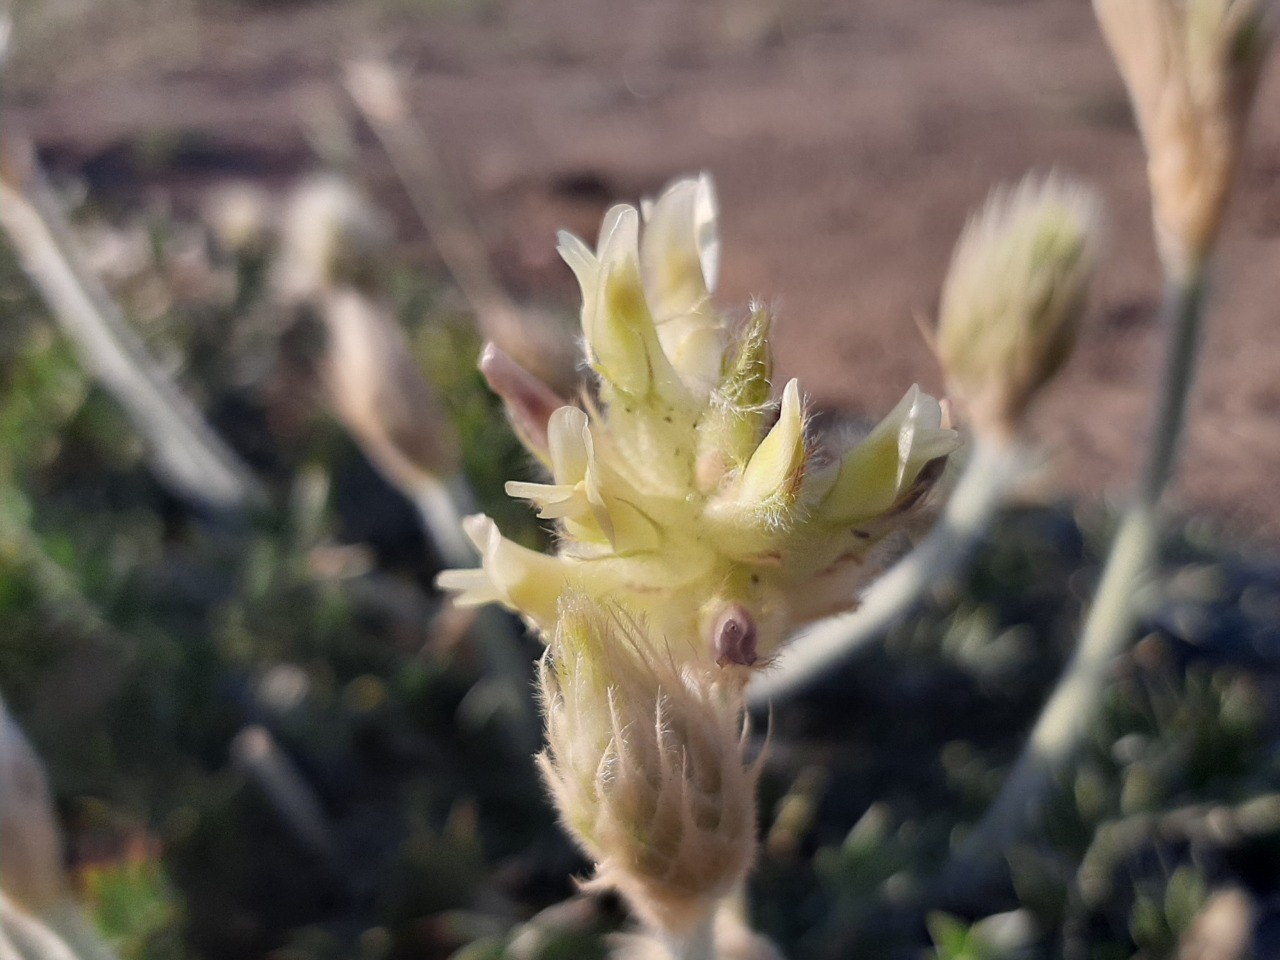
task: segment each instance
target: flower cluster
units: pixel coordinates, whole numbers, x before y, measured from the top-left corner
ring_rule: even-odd
[[[583,293],[582,328],[595,391],[570,404],[493,346],[482,357],[482,371],[505,402],[517,434],[550,474],[545,483],[509,482],[508,494],[530,501],[560,534],[555,556],[538,553],[506,539],[487,516],[469,517],[465,528],[482,555],[482,568],[442,573],[439,582],[465,604],[497,602],[520,613],[549,641],[538,678],[549,743],[538,762],[566,827],[597,864],[596,882],[617,888],[664,943],[708,937],[717,904],[742,882],[755,852],[755,792],[758,764],[746,758],[742,692],[753,668],[769,659],[798,624],[854,605],[858,585],[874,571],[876,547],[920,512],[957,440],[937,402],[914,387],[885,421],[842,457],[820,461],[807,434],[803,397],[794,379],[773,400],[768,310],[758,305],[734,325],[711,305],[719,252],[712,185],[704,178],[676,182],[642,211],[622,204],[608,211],[596,250],[563,233],[559,250],[576,275]]]
[[[735,709],[725,709],[725,693],[732,703],[736,695],[677,662],[668,654],[651,655],[639,626],[617,611],[607,612],[583,597],[562,600],[560,621],[539,672],[549,747],[537,759],[566,826],[597,864],[596,883],[617,888],[653,927],[682,936],[698,925],[747,873],[755,851],[755,788],[759,764],[745,759],[746,727]]]
[[[536,505],[540,517],[556,521],[559,540],[555,556],[539,554],[505,539],[488,517],[470,517],[466,529],[482,555],[482,569],[446,572],[439,580],[463,605],[497,602],[524,615],[545,637],[554,634],[561,598],[570,593],[618,608],[645,625],[646,642],[690,664],[739,672],[768,660],[798,625],[854,606],[858,588],[877,568],[876,547],[918,513],[959,437],[945,425],[940,403],[915,387],[865,439],[839,457],[819,460],[807,432],[804,400],[795,379],[773,400],[768,309],[758,304],[734,324],[710,302],[720,261],[715,202],[709,178],[676,181],[653,204],[616,206],[607,213],[595,252],[573,235],[561,234],[559,251],[576,275],[583,295],[582,330],[596,389],[577,404],[557,405],[507,358],[490,357],[491,381],[507,401],[520,435],[551,475],[545,483],[510,482],[507,491]]]

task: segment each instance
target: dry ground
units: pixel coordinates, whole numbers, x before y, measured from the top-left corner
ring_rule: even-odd
[[[1154,315],[1157,284],[1140,150],[1116,75],[1083,0],[724,0],[609,3],[580,0],[485,0],[413,6],[408,0],[307,4],[162,3],[157,0],[111,0],[78,8],[46,0],[20,10],[9,96],[17,118],[57,165],[83,168],[96,188],[186,197],[214,180],[242,174],[279,185],[312,162],[298,115],[320,102],[342,102],[336,77],[346,55],[376,47],[413,66],[415,105],[462,184],[505,277],[520,295],[571,302],[568,274],[554,256],[554,229],[562,224],[590,234],[606,201],[635,198],[680,173],[707,169],[716,176],[724,214],[724,304],[760,295],[781,308],[781,375],[797,375],[818,403],[872,416],[886,411],[913,379],[936,391],[940,377],[912,321],[932,312],[949,253],[966,214],[994,184],[1055,166],[1098,186],[1110,213],[1109,256],[1078,355],[1036,420],[1050,452],[1053,488],[1089,496],[1122,491],[1134,471],[1159,353]],[[1280,462],[1280,172],[1280,68],[1265,83],[1225,243],[1177,503],[1249,538],[1276,541],[1280,517],[1274,506]],[[406,207],[372,142],[364,143],[368,169],[386,205]],[[145,164],[167,144],[180,144],[162,170]]]

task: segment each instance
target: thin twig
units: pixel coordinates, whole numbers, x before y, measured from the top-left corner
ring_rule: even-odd
[[[119,403],[147,442],[153,470],[178,494],[200,504],[220,510],[239,510],[265,501],[265,495],[250,471],[213,431],[195,407],[156,364],[104,287],[84,264],[64,214],[32,156],[13,158],[9,168],[0,173],[0,227],[6,232],[25,272],[44,298],[53,315],[80,352],[82,359]]]
[[[18,907],[0,889],[0,960],[81,960],[62,939],[41,922]]]
[[[576,360],[571,337],[555,335],[549,324],[519,307],[499,282],[483,239],[458,200],[460,192],[451,181],[425,129],[412,116],[399,77],[385,61],[365,60],[349,64],[346,71],[346,89],[382,145],[409,198],[453,278],[471,306],[484,335],[536,375],[559,390],[576,383]]]

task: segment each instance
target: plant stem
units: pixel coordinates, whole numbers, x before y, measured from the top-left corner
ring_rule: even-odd
[[[716,960],[714,937],[715,925],[715,913],[713,909],[701,923],[686,935],[682,936],[664,934],[663,939],[669,950],[673,960]]]
[[[1025,454],[1015,443],[980,438],[975,438],[973,453],[938,523],[925,539],[870,587],[856,611],[823,622],[798,636],[787,648],[776,669],[756,675],[748,692],[748,704],[753,707],[766,707],[769,703],[798,694],[835,666],[880,637],[922,601],[930,589],[960,573],[999,508],[1025,473]]]
[[[1157,505],[1171,478],[1184,423],[1203,314],[1205,278],[1202,268],[1170,275],[1162,308],[1162,325],[1168,329],[1166,354],[1148,457],[1133,502],[1124,515],[1104,569],[1077,648],[993,805],[965,842],[946,875],[955,883],[974,883],[974,872],[991,867],[1039,811],[1056,775],[1075,755],[1101,702],[1113,661],[1132,639],[1138,616],[1132,601],[1135,588],[1150,569],[1157,545]]]
[[[0,174],[0,227],[10,240],[20,264],[87,365],[118,402],[148,445],[151,465],[163,482],[186,499],[231,514],[266,502],[266,495],[251,471],[210,427],[198,410],[152,358],[100,281],[88,270],[77,250],[69,224],[34,160],[28,156],[26,169],[12,182]]]

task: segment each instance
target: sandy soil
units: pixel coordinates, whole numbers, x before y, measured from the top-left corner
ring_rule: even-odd
[[[913,380],[938,391],[940,377],[912,319],[932,314],[949,253],[966,214],[996,183],[1055,166],[1098,186],[1110,214],[1109,256],[1078,355],[1037,415],[1036,429],[1051,454],[1051,489],[1090,496],[1122,492],[1133,475],[1159,356],[1154,316],[1157,285],[1141,153],[1116,74],[1083,0],[718,0],[607,4],[576,0],[507,0],[420,8],[370,3],[223,5],[65,18],[39,32],[39,46],[20,48],[9,93],[17,117],[56,165],[83,169],[96,189],[191,194],[214,181],[239,174],[281,184],[313,162],[298,117],[319,103],[343,103],[336,77],[345,56],[375,47],[412,66],[415,106],[461,183],[505,278],[520,296],[571,302],[570,278],[554,255],[554,228],[566,225],[590,235],[606,202],[651,193],[674,175],[704,169],[715,174],[722,204],[725,257],[721,294],[727,306],[758,294],[781,309],[780,373],[798,376],[817,403],[871,416],[885,412]],[[1280,515],[1273,507],[1280,463],[1280,306],[1280,74],[1266,80],[1221,257],[1193,423],[1175,496],[1178,509],[1208,516],[1247,539],[1276,541]],[[409,236],[416,228],[370,137],[363,142],[365,168]],[[176,144],[162,170],[143,162],[157,144]]]

